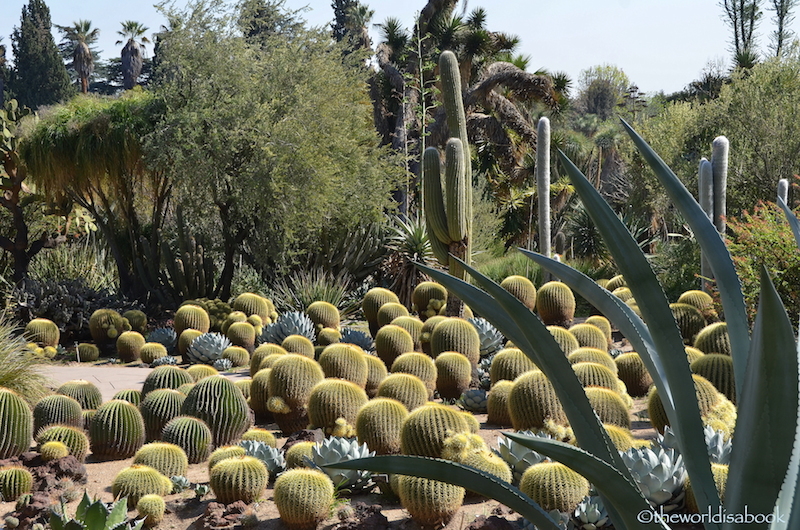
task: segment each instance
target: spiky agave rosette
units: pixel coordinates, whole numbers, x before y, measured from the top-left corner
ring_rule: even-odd
[[[573,522],[578,529],[583,530],[597,530],[611,526],[607,511],[602,500],[599,496],[588,496],[577,506],[573,514]]]
[[[216,332],[210,332],[199,336],[192,341],[187,351],[187,355],[192,364],[212,364],[221,357],[223,351],[232,344],[226,336]]]
[[[480,317],[475,317],[467,320],[477,329],[480,339],[480,355],[481,359],[492,356],[501,349],[505,341],[505,337],[488,321]]]
[[[726,441],[724,432],[715,430],[712,426],[704,426],[704,437],[708,449],[709,459],[711,463],[722,464],[729,465],[731,456],[733,439],[729,437]],[[654,449],[660,447],[666,449],[672,449],[679,454],[677,439],[674,433],[669,426],[666,426],[663,435],[659,434],[653,444]]]
[[[642,448],[633,448],[621,454],[622,458],[642,493],[654,508],[663,507],[665,512],[671,512],[679,508],[683,505],[685,493],[683,487],[686,477],[686,471],[682,457],[676,450],[657,447],[656,449]]]
[[[239,444],[245,451],[247,456],[252,456],[262,461],[267,469],[269,473],[270,480],[274,480],[276,476],[284,470],[286,466],[284,454],[281,450],[271,446],[264,442],[253,440],[242,440]]]
[[[504,460],[510,466],[512,471],[514,484],[518,484],[524,472],[531,466],[549,460],[545,456],[522,445],[515,441],[505,437],[498,437],[498,448],[493,451]],[[551,439],[553,438],[549,435],[532,431],[521,431],[516,434],[527,436]]]
[[[314,342],[316,338],[316,333],[313,321],[303,312],[295,311],[280,315],[275,323],[265,326],[258,340],[259,344],[268,343],[281,344],[285,338],[291,335],[302,335]]]
[[[337,488],[346,488],[352,490],[360,490],[372,485],[372,474],[366,471],[358,470],[347,470],[325,467],[321,467],[327,464],[331,464],[356,459],[369,457],[375,455],[375,451],[370,451],[366,443],[359,445],[358,440],[340,437],[331,437],[317,444],[312,449],[312,455],[308,463],[312,466],[321,470],[327,474]]]
[[[486,390],[480,389],[471,389],[462,393],[462,394],[458,400],[458,404],[463,408],[468,411],[481,414],[487,412],[488,394]]]
[[[350,328],[343,328],[341,331],[341,337],[340,342],[356,345],[366,352],[375,352],[375,344],[373,338],[362,331]]]

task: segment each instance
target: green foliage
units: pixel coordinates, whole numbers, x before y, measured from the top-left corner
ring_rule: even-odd
[[[0,387],[8,388],[16,392],[32,406],[41,398],[48,393],[46,386],[50,381],[39,371],[39,367],[45,362],[42,357],[33,355],[28,348],[27,343],[23,336],[19,334],[15,324],[0,315]]]
[[[762,265],[767,268],[792,320],[797,321],[800,304],[800,257],[790,229],[785,222],[783,213],[775,203],[758,203],[752,213],[745,211],[738,217],[728,217],[728,226],[731,232],[729,248],[742,283],[742,288],[752,318],[759,291],[759,270]]]
[[[80,529],[91,530],[140,530],[144,523],[144,518],[133,524],[127,523],[127,505],[128,499],[124,497],[118,501],[109,505],[99,500],[91,501],[86,491],[77,507],[74,518],[70,519],[66,512],[66,506],[62,500],[60,511],[52,510],[49,522],[52,530],[66,530],[75,528]]]
[[[75,241],[65,244],[37,253],[31,261],[29,268],[29,276],[33,279],[40,281],[56,281],[70,279],[82,279],[89,288],[96,290],[107,289],[115,292],[119,285],[118,273],[112,261],[105,248],[93,237],[88,237],[83,241]]]
[[[14,75],[11,89],[22,104],[35,109],[41,106],[57,103],[72,94],[74,90],[70,85],[69,77],[51,33],[51,25],[50,10],[43,0],[31,0],[23,7],[20,25],[12,33],[12,45],[14,56]]]
[[[367,221],[380,219],[389,204],[389,194],[400,171],[384,150],[380,149],[370,123],[372,110],[364,90],[363,72],[347,68],[325,34],[296,25],[290,35],[263,31],[249,40],[242,36],[234,21],[239,13],[220,3],[194,2],[185,10],[168,9],[168,15],[184,22],[163,34],[164,45],[154,77],[153,90],[163,98],[171,110],[159,134],[151,138],[152,153],[177,179],[176,191],[188,210],[196,213],[196,223],[234,249],[245,250],[242,244],[247,238],[247,252],[262,272],[277,271],[282,274],[301,263],[309,250],[322,248],[321,234],[335,226],[333,233],[343,234]],[[280,4],[269,4],[261,8],[259,18],[281,17],[284,13]],[[233,273],[233,253],[225,255],[224,275]],[[217,58],[220,48],[227,52]]]
[[[692,237],[688,235],[673,238],[666,242],[661,242],[656,245],[655,251],[650,261],[654,268],[669,300],[676,300],[685,291],[698,288],[699,284],[698,271],[700,271],[700,249],[697,241]]]
[[[358,301],[353,298],[350,293],[350,281],[347,276],[342,274],[334,275],[320,268],[315,268],[310,270],[300,269],[278,279],[270,286],[269,293],[277,309],[282,312],[289,311],[304,311],[313,303],[319,301],[327,302],[335,306],[340,312],[342,318],[352,315],[358,307]]]
[[[516,250],[512,250],[502,256],[489,259],[481,262],[477,267],[480,272],[498,283],[508,276],[517,275],[523,276],[527,278],[535,285],[541,285],[542,281],[542,272],[539,266],[530,262],[525,256]]]

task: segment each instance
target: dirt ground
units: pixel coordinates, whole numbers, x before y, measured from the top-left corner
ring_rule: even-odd
[[[156,528],[178,530],[203,527],[201,519],[209,503],[215,501],[212,492],[201,500],[196,499],[193,488],[166,497],[168,512],[165,518]],[[89,495],[108,502],[113,501],[110,484],[113,478],[120,470],[131,465],[133,458],[113,461],[99,461],[90,456],[86,463],[88,480],[86,485],[75,485],[73,491],[75,499],[68,504],[67,513],[73,513],[85,487]],[[417,528],[396,498],[381,494],[377,487],[374,493],[342,498],[339,510],[344,506],[361,502],[371,505],[380,505],[382,513],[390,524],[385,528],[398,529],[413,529]],[[468,497],[459,512],[446,528],[450,530],[464,529],[480,515],[488,516],[498,514],[511,521],[516,521],[519,517],[495,501]],[[252,528],[263,529],[284,529],[273,500],[273,492],[271,485],[265,491],[262,501],[254,505],[252,513],[255,517]],[[640,398],[635,404],[632,418],[634,435],[638,438],[649,439],[654,438],[655,434],[648,421],[642,421],[635,415],[644,408],[644,401]],[[486,424],[486,414],[475,416],[481,423],[480,434],[490,447],[497,447],[497,439],[505,429],[498,429],[494,426]],[[187,477],[193,485],[209,482],[207,463],[189,465]],[[339,528],[342,524],[337,515],[337,509],[333,509],[330,518],[319,528],[330,529]],[[0,512],[3,518],[14,510],[14,503],[2,502],[0,506]],[[285,442],[285,438],[278,438],[279,448]],[[277,425],[264,426],[277,431]],[[134,518],[137,513],[133,509],[129,515]],[[57,503],[58,499],[54,497],[53,502]]]

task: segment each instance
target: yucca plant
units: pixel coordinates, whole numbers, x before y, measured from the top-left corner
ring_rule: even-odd
[[[398,295],[401,303],[410,307],[413,290],[421,282],[427,280],[427,276],[416,267],[414,263],[422,263],[428,265],[433,265],[435,260],[424,218],[407,218],[395,216],[391,225],[387,245],[390,253],[382,268],[392,282],[389,288]]]
[[[797,528],[800,523],[800,511],[792,508],[800,503],[800,453],[792,455],[793,444],[800,445],[800,426],[798,422],[798,354],[792,326],[767,272],[762,270],[760,303],[751,338],[742,293],[730,255],[721,237],[687,189],[639,135],[624,122],[627,131],[696,236],[708,259],[718,286],[730,332],[739,410],[723,509],[729,514],[781,514],[771,528]],[[561,153],[564,167],[638,302],[642,317],[586,276],[557,261],[526,251],[522,252],[571,287],[616,324],[644,361],[663,400],[701,512],[718,513],[722,508],[712,474],[695,392],[680,334],[662,290],[639,245],[615,213],[569,159]],[[636,487],[627,466],[621,460],[590,407],[569,364],[536,316],[498,285],[464,264],[477,287],[440,272],[423,267],[428,274],[488,319],[534,361],[551,381],[573,428],[579,448],[552,440],[527,438],[514,433],[506,435],[521,444],[573,468],[594,484],[616,529],[669,528],[650,507]],[[468,467],[421,457],[382,456],[335,465],[342,468],[409,474],[458,484],[501,501],[541,528],[558,529],[557,522],[515,488]],[[787,216],[800,247],[800,222],[787,209]],[[746,523],[726,522],[724,529],[750,528]],[[718,521],[704,521],[707,530],[724,528]]]
[[[277,280],[270,288],[269,295],[279,312],[298,311],[305,311],[310,304],[316,301],[323,301],[331,303],[338,308],[342,319],[346,318],[357,310],[359,302],[349,296],[351,285],[351,278],[345,271],[335,275],[321,268],[315,268],[310,270],[302,270],[291,273]]]

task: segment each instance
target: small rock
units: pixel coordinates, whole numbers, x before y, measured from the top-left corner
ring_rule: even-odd
[[[487,517],[484,515],[478,515],[464,530],[518,530],[516,526],[507,520],[498,516],[494,515]]]
[[[325,436],[321,428],[312,430],[308,429],[305,429],[291,434],[284,443],[283,450],[285,452],[295,444],[302,441],[310,441],[315,443],[319,443],[325,440]]]

